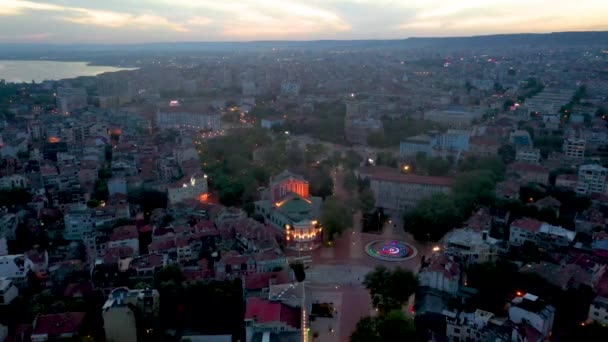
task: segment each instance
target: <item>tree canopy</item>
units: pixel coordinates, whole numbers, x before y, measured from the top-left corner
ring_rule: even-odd
[[[321,218],[321,222],[325,230],[325,236],[328,241],[333,241],[334,235],[336,234],[340,235],[345,230],[353,225],[353,214],[350,208],[342,201],[332,196],[326,199],[323,205],[323,210]]]
[[[470,159],[464,162],[460,166],[462,170],[468,170],[456,176],[451,194],[436,194],[431,197],[422,200],[412,209],[405,213],[404,228],[413,234],[417,240],[439,240],[452,229],[459,226],[478,205],[492,205],[495,200],[494,190],[497,181],[501,179],[504,172],[504,164],[497,158],[482,158],[480,159]]]
[[[398,146],[403,138],[410,137],[431,130],[438,130],[444,128],[439,124],[431,121],[412,118],[410,117],[405,117],[396,119],[386,118],[382,120],[384,129],[383,132],[376,132],[369,135],[368,140],[368,144],[373,147],[382,148]]]
[[[355,330],[351,336],[350,342],[373,342],[396,341],[412,341],[416,340],[416,331],[413,320],[405,317],[402,311],[396,310],[385,315],[377,317],[365,317],[358,322]]]
[[[421,200],[414,209],[406,213],[405,218],[405,229],[413,234],[414,238],[421,241],[432,240],[438,240],[449,231],[462,222],[463,218],[461,212],[456,204],[453,197],[445,194],[437,194],[431,197]]]
[[[396,310],[400,310],[404,304],[406,304],[409,298],[416,290],[418,285],[416,276],[410,271],[398,267],[391,270],[383,266],[377,266],[374,270],[367,274],[363,280],[363,284],[370,292],[373,305],[378,308],[379,312],[386,313]]]

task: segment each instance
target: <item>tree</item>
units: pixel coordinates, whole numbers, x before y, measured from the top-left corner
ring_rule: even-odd
[[[323,157],[327,151],[327,149],[325,145],[320,143],[312,143],[314,144],[310,144],[306,145],[304,156],[306,163],[310,164],[318,161],[323,158]]]
[[[511,144],[506,144],[501,146],[498,150],[498,155],[501,159],[506,166],[514,161],[515,161],[516,154],[516,150],[515,147]]]
[[[495,186],[498,178],[494,172],[487,170],[477,170],[458,175],[455,180],[453,191],[454,200],[460,209],[463,216],[468,214],[478,205],[490,205],[494,203],[495,195]]]
[[[436,157],[434,158],[426,159],[424,167],[430,176],[445,176],[449,173],[451,166],[450,162],[440,157]]]
[[[375,207],[375,196],[372,190],[369,187],[365,187],[361,192],[359,196],[359,200],[360,208],[363,213],[368,213],[372,211]]]
[[[472,156],[463,160],[459,166],[460,170],[464,172],[477,171],[488,171],[492,173],[492,177],[497,181],[502,179],[504,175],[505,169],[505,165],[501,159],[497,157],[482,157],[480,158]]]
[[[344,157],[343,162],[344,167],[348,169],[353,170],[359,167],[360,166],[363,159],[358,153],[353,150],[347,150]]]
[[[378,148],[384,148],[390,146],[387,142],[387,140],[383,131],[374,131],[368,135],[367,140],[368,145]]]
[[[377,266],[374,270],[367,274],[364,279],[363,284],[370,292],[373,305],[378,308],[379,312],[383,313],[387,313],[393,310],[400,310],[404,304],[408,301],[409,297],[415,292],[418,285],[416,277],[412,272],[398,267],[392,270],[382,266]]]
[[[101,201],[107,201],[109,196],[108,186],[106,181],[102,179],[98,179],[95,183],[94,194],[93,193],[94,199]]]
[[[503,309],[507,295],[516,291],[516,284],[517,265],[505,261],[500,263],[489,263],[475,264],[470,267],[467,272],[467,285],[478,290],[478,292],[474,300],[476,304],[479,308],[493,312],[498,312]],[[518,290],[523,291],[523,289]]]
[[[300,263],[296,263],[290,264],[290,268],[293,270],[295,277],[298,282],[302,282],[304,281],[306,276],[305,272],[305,268],[303,263],[299,262]]]
[[[9,190],[0,190],[0,207],[5,207],[3,206],[9,207],[16,206],[25,205],[31,200],[31,196],[27,190],[19,188]]]
[[[597,323],[587,324],[583,323],[577,325],[560,338],[560,340],[565,341],[608,341],[608,327],[601,325]]]
[[[470,81],[471,80],[466,80],[465,84],[465,88],[467,92],[468,95],[472,89],[476,89],[475,88]]]
[[[153,190],[145,189],[139,189],[137,190],[129,191],[128,196],[128,202],[132,204],[136,204],[140,205],[143,209],[146,214],[157,208],[167,208],[167,197],[166,193]]]
[[[396,310],[384,316],[374,317],[364,317],[358,322],[355,330],[351,336],[350,341],[355,342],[411,341],[416,340],[416,331],[413,320],[405,317],[401,311]]]
[[[164,267],[156,272],[154,275],[154,282],[155,288],[159,288],[162,283],[170,282],[174,282],[176,284],[180,284],[184,279],[183,274],[179,266],[174,265],[170,265]]]
[[[552,152],[557,152],[562,150],[563,142],[563,136],[559,134],[549,134],[545,135],[539,136],[534,139],[534,146],[540,149],[541,155],[543,158],[547,158]]]
[[[396,168],[398,164],[397,158],[392,153],[388,152],[379,152],[377,155],[376,160],[376,164],[382,166],[386,166]]]
[[[343,183],[344,188],[350,193],[351,193],[355,192],[358,188],[358,180],[355,174],[352,170],[348,170],[344,172]]]
[[[336,234],[340,235],[343,231],[352,226],[353,222],[353,218],[351,210],[344,203],[344,202],[334,197],[328,197],[323,204],[323,212],[321,218],[321,222],[325,230],[325,236],[328,241],[333,241],[334,235]]]
[[[325,198],[332,195],[334,186],[330,168],[325,165],[320,166],[322,167],[306,168],[302,173],[309,180],[310,184],[310,193],[315,196]]]
[[[95,208],[99,206],[100,205],[100,201],[95,199],[90,199],[92,200],[87,201],[87,207],[91,208]]]
[[[414,238],[420,241],[437,240],[441,239],[447,232],[462,222],[462,216],[460,208],[456,204],[453,197],[443,194],[437,194],[429,198],[424,199],[417,204],[414,209],[406,213],[404,219],[405,224],[404,228],[408,231],[413,234]]]

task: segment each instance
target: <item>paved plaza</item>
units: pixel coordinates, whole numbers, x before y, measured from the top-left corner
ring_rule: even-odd
[[[333,318],[318,318],[311,323],[311,337],[315,331],[319,336],[315,341],[330,342],[337,342],[348,341],[358,322],[361,318],[375,314],[368,291],[361,284],[366,274],[379,264],[390,268],[401,267],[417,272],[420,265],[421,256],[429,253],[430,247],[416,242],[401,229],[388,222],[382,235],[361,233],[360,217],[357,213],[354,220],[355,227],[345,232],[335,240],[332,247],[323,247],[308,254],[312,260],[308,267],[306,279],[310,292],[312,303],[332,303],[337,311]],[[418,250],[417,255],[410,259],[403,261],[384,261],[373,258],[366,254],[364,249],[366,244],[377,240],[398,240],[407,242]]]

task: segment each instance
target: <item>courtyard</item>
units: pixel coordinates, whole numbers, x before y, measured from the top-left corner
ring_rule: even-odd
[[[431,254],[431,247],[425,244],[420,244],[402,230],[399,225],[390,222],[385,225],[382,234],[361,233],[360,216],[356,213],[353,227],[335,239],[331,247],[323,247],[310,253],[298,255],[310,257],[311,261],[306,272],[306,280],[310,293],[312,303],[330,303],[335,311],[332,317],[318,317],[311,321],[311,336],[317,336],[316,341],[340,342],[347,341],[361,318],[376,314],[371,302],[368,291],[361,284],[366,274],[377,266],[382,265],[388,268],[401,267],[416,273],[420,266],[421,256]],[[392,260],[388,261],[381,258],[375,258],[366,253],[366,246],[376,241],[399,241],[405,244],[398,247],[409,246],[414,250],[401,260]]]

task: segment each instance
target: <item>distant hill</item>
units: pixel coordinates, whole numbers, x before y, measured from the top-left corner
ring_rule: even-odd
[[[131,44],[120,45],[116,44],[100,45],[90,44],[28,44],[8,43],[0,44],[0,59],[35,59],[42,58],[71,60],[78,59],[82,60],[83,56],[92,56],[99,57],[108,56],[156,53],[162,54],[192,52],[214,52],[259,51],[268,50],[272,48],[283,49],[298,49],[318,51],[333,49],[350,49],[357,50],[378,49],[453,48],[483,48],[527,46],[540,47],[594,45],[604,45],[608,47],[608,32],[563,32],[543,34],[510,34],[464,37],[430,38],[411,38],[395,40],[328,40],[306,41],[262,41],[240,42],[190,42]]]

